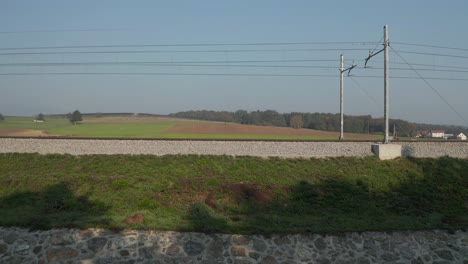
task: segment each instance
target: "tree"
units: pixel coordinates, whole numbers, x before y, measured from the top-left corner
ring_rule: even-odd
[[[302,115],[293,115],[291,118],[290,122],[290,126],[293,128],[294,128],[298,129],[303,127],[303,124]]]
[[[45,120],[44,115],[41,113],[40,113],[36,116],[36,120],[46,121]]]
[[[4,120],[4,116],[0,113],[0,121],[3,121]]]
[[[68,112],[67,117],[71,123],[76,125],[78,122],[82,121],[82,116],[80,112],[81,111],[75,110],[73,113],[69,113]]]

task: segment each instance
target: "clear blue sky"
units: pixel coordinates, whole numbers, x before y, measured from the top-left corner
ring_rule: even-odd
[[[272,109],[281,112],[339,112],[339,56],[342,51],[348,66],[354,61],[359,67],[375,45],[345,44],[242,46],[166,46],[15,50],[6,48],[73,46],[172,44],[322,42],[379,42],[383,36],[383,25],[389,24],[391,46],[424,77],[468,79],[468,51],[404,45],[395,43],[401,42],[465,48],[468,41],[468,5],[467,1],[217,1],[62,1],[5,0],[0,3],[0,74],[21,73],[171,73],[175,75],[0,75],[0,113],[7,115],[34,115],[40,113],[65,113],[78,109],[82,112],[140,112],[164,114],[188,110],[261,110]],[[467,125],[423,80],[416,79],[390,79],[391,96],[390,113],[392,118],[399,118],[417,122]],[[374,69],[353,69],[354,78],[345,78],[345,114],[383,116],[383,78],[366,78],[358,76],[383,76],[383,54],[379,54],[369,62]],[[464,119],[468,119],[468,81],[426,79]],[[391,68],[390,75],[394,77],[417,77],[395,52],[390,52]],[[324,77],[193,75],[178,74],[201,74],[333,75],[337,77]],[[127,64],[124,62],[172,62],[173,65],[155,65]],[[131,51],[131,53],[55,53],[72,51],[113,52]],[[207,61],[219,61],[216,66],[205,67],[200,64]],[[453,57],[409,53],[405,51],[459,56]],[[181,62],[195,62],[193,66],[181,65]],[[35,53],[49,54],[5,54],[5,53]],[[115,63],[108,65],[95,65],[104,62]],[[325,61],[296,61],[320,59]],[[281,67],[277,66],[309,66],[305,67]],[[251,62],[267,60],[278,62]],[[202,50],[211,52],[185,52]],[[275,67],[251,67],[267,65]],[[312,50],[326,48],[334,50]]]

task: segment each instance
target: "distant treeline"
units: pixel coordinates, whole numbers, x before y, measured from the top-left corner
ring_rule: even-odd
[[[96,117],[111,116],[132,116],[135,114],[133,113],[129,113],[125,112],[119,113],[105,113],[97,112],[95,113],[81,113],[82,116],[92,116]],[[66,114],[47,114],[46,117],[65,117],[68,115]]]
[[[273,110],[259,111],[251,111],[240,110],[233,112],[200,110],[202,111],[188,111],[169,114],[173,117],[213,121],[238,123],[242,124],[285,127],[304,128],[328,131],[340,131],[340,115],[328,113],[302,113],[298,112],[284,113],[279,113]],[[384,129],[384,122],[383,118],[374,118],[369,115],[358,116],[344,115],[344,131],[350,133],[367,133],[374,134],[383,133]],[[398,136],[415,136],[417,131],[424,130],[428,130],[441,129],[448,133],[456,134],[462,132],[468,135],[468,129],[460,126],[430,125],[432,124],[419,124],[397,119],[390,119],[391,133],[395,125]]]

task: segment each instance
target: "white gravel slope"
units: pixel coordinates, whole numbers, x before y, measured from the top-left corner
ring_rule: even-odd
[[[173,154],[222,155],[245,156],[274,157],[302,157],[307,158],[314,157],[318,158],[335,157],[363,157],[372,155],[370,142],[260,142],[238,141],[173,141],[133,140],[99,140],[35,139],[18,139],[0,138],[0,153],[10,153],[14,152],[25,153],[37,153],[46,154],[53,153],[77,155],[96,154],[141,154],[162,155]],[[433,157],[448,156],[462,158],[468,158],[468,143],[460,142],[421,142],[417,143],[401,143],[403,156],[422,157]]]
[[[424,157],[433,158],[445,156],[460,158],[468,158],[468,142],[446,142],[442,141],[440,142],[412,142],[400,143],[402,146],[402,155],[405,157]]]
[[[163,141],[141,140],[75,140],[53,139],[0,139],[0,153],[9,153],[13,152],[46,154],[51,153],[65,153],[74,155],[97,154],[149,154],[156,155],[179,154],[220,155],[227,155],[242,156],[244,155],[266,157],[272,156],[281,157],[326,157],[355,156],[359,157],[372,155],[371,150],[371,143],[331,142],[260,142],[238,141]]]

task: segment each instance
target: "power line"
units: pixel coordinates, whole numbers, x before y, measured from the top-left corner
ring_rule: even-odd
[[[400,53],[412,54],[423,55],[440,56],[445,57],[462,58],[468,58],[468,56],[455,55],[449,54],[432,53],[424,52],[406,51],[397,51]],[[396,52],[392,47],[392,51],[396,53]]]
[[[331,77],[336,78],[336,75],[310,74],[261,74],[239,73],[175,73],[157,72],[159,73],[151,72],[90,72],[41,72],[39,73],[0,73],[1,76],[12,75],[156,75],[179,76],[246,76],[269,77]]]
[[[15,34],[34,33],[46,33],[65,32],[93,32],[112,31],[126,31],[131,29],[114,28],[110,28],[106,29],[104,28],[102,29],[67,29],[47,30],[33,30],[13,31],[0,31],[0,34]]]
[[[376,45],[372,51],[370,51],[370,54],[373,54],[375,50],[376,50],[380,43],[381,45],[382,43],[383,37],[383,35],[379,41],[378,41]]]
[[[468,51],[468,49],[464,48],[451,47],[443,46],[432,45],[424,44],[404,43],[406,42],[392,42],[392,44],[406,45],[410,46],[427,47],[433,48],[446,49],[453,50]]]
[[[353,76],[349,76],[353,83],[355,87],[357,87],[372,101],[373,101],[377,109],[378,109],[379,104],[378,104],[377,100],[368,93],[368,91],[361,87],[361,86],[358,81],[354,79]]]
[[[81,45],[59,46],[46,46],[24,47],[16,47],[0,48],[0,50],[20,50],[43,49],[69,49],[92,48],[117,48],[140,47],[187,47],[220,46],[274,46],[297,45],[345,45],[343,44],[352,45],[375,45],[375,42],[253,42],[251,43],[198,43],[176,44],[139,44],[117,45]]]
[[[33,73],[27,72],[13,72],[11,73],[0,73],[0,76],[25,76],[32,75],[30,76],[39,75],[154,75],[183,76],[247,76],[270,77],[327,77],[336,78],[336,75],[314,74],[287,74],[265,73],[266,74],[258,73],[191,73],[177,73],[155,72],[37,72]],[[462,81],[468,81],[468,78],[449,78],[429,77],[424,79],[439,80]],[[358,78],[383,78],[382,76],[374,75],[353,75],[353,77]],[[393,76],[392,79],[421,79],[416,77],[402,76]]]
[[[69,66],[95,66],[118,65],[150,66],[157,67],[175,67],[173,66],[182,67],[236,67],[243,68],[241,67],[250,68],[300,68],[323,69],[336,69],[336,66],[308,65],[248,65],[230,64],[228,61],[223,64],[204,64],[182,63],[155,62],[145,61],[119,62],[57,62],[35,63],[0,63],[0,67],[46,67]],[[415,68],[414,70],[424,71],[439,72],[468,73],[468,70],[451,70],[437,69]],[[413,71],[413,68],[405,68],[393,67],[392,70]],[[360,69],[381,70],[384,68],[378,67],[376,68],[372,67],[356,67]]]
[[[425,64],[411,63],[411,65],[421,66],[432,67],[445,68],[462,69],[468,69],[468,67],[451,66],[447,65],[429,64]],[[406,63],[398,62],[390,62],[390,64],[394,64],[407,65]],[[368,68],[373,68],[369,66],[368,66]]]
[[[223,53],[228,52],[232,53],[253,52],[295,52],[318,51],[362,51],[368,49],[360,48],[346,48],[342,49],[334,48],[315,48],[311,49],[248,49],[236,49],[214,50],[131,50],[109,51],[62,51],[40,52],[20,52],[0,53],[0,56],[13,55],[40,55],[63,54],[127,54],[150,53]]]
[[[137,62],[133,61],[121,62],[108,62],[111,63],[119,64],[124,63],[138,63],[145,64],[143,63],[158,64],[194,64],[192,63],[198,64],[202,64],[223,63],[227,64],[236,63],[270,63],[293,62],[336,62],[336,59],[294,59],[290,60],[244,60],[228,61],[224,60],[202,61],[141,61]],[[88,62],[84,62],[82,63],[86,63]]]
[[[413,68],[411,64],[410,64],[397,52],[391,47],[391,48],[409,67],[413,69],[413,70],[419,77],[422,80],[435,92],[437,96],[443,100],[449,107],[455,113],[468,125],[468,121],[457,111],[456,110],[442,95],[426,80],[430,78],[425,78],[420,75],[418,71]]]
[[[423,71],[440,72],[444,72],[463,73],[468,73],[468,70],[455,70],[437,69],[419,68],[411,69],[413,68],[390,67],[392,68],[388,68],[392,70],[411,71],[416,70]],[[385,68],[377,67],[372,67],[366,66],[368,67],[358,67],[356,68],[363,69],[378,70],[382,70]]]
[[[21,66],[34,66],[32,67],[41,66],[80,66],[85,65],[89,66],[112,65],[131,65],[140,66],[171,67],[175,66],[180,67],[235,67],[258,68],[306,68],[329,69],[336,69],[336,66],[303,65],[250,65],[228,64],[194,64],[164,63],[142,62],[90,62],[92,63],[82,62],[84,63],[78,62],[80,63],[12,63],[0,64],[0,67]]]
[[[0,64],[0,67],[21,66],[66,66],[97,65],[95,66],[104,65],[125,65],[148,66],[165,66],[192,67],[236,67],[269,68],[308,68],[331,69],[336,69],[336,66],[303,65],[250,65],[228,64],[230,63],[222,64],[198,64],[176,63],[168,63],[146,62],[80,62],[62,63],[10,63]]]

